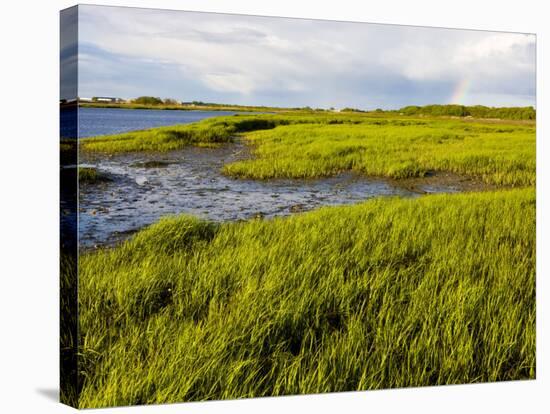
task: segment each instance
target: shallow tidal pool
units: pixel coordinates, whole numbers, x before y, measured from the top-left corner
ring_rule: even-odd
[[[412,189],[391,180],[370,178],[349,172],[334,177],[315,179],[290,179],[248,180],[231,178],[223,175],[220,170],[224,164],[250,157],[246,144],[238,142],[214,148],[188,147],[182,150],[163,153],[128,153],[109,156],[81,153],[79,165],[96,168],[98,172],[108,177],[108,181],[92,184],[81,183],[79,195],[79,233],[80,245],[86,248],[115,244],[139,229],[156,221],[162,216],[186,213],[214,221],[241,220],[279,216],[302,212],[326,205],[339,205],[355,203],[377,196],[403,196],[410,197],[432,192],[455,192],[460,189],[453,183],[431,185],[427,183]]]

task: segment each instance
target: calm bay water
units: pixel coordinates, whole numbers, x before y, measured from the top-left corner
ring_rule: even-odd
[[[204,119],[219,116],[232,115],[238,113],[227,111],[198,111],[164,110],[130,109],[104,108],[85,108],[78,108],[78,126],[80,138],[101,135],[105,135],[121,133],[134,130],[140,130],[163,126],[196,122]]]

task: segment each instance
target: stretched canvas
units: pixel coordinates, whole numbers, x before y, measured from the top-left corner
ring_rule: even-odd
[[[61,199],[61,400],[68,405],[89,408],[535,379],[535,229],[536,135],[535,34],[529,34],[85,5],[61,11],[60,159]]]

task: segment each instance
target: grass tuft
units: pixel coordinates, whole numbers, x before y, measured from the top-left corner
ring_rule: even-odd
[[[91,184],[97,184],[97,183],[110,181],[110,178],[105,174],[97,171],[97,169],[92,167],[78,167],[78,178],[80,183]]]

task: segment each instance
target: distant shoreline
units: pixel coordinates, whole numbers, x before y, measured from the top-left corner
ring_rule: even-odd
[[[96,108],[119,109],[140,109],[160,111],[217,111],[221,112],[228,111],[230,112],[288,114],[292,113],[297,114],[313,114],[317,113],[342,114],[360,114],[371,117],[402,116],[405,118],[425,118],[458,119],[475,122],[477,121],[493,123],[504,122],[518,124],[526,124],[531,125],[536,124],[536,111],[532,111],[535,118],[530,118],[514,117],[513,112],[522,108],[488,108],[486,109],[501,110],[500,117],[490,115],[498,115],[486,113],[486,116],[458,115],[442,113],[432,114],[425,112],[425,109],[431,107],[409,107],[398,110],[379,110],[367,111],[351,109],[345,109],[338,111],[316,108],[286,108],[231,105],[152,105],[125,103],[101,103],[79,102],[77,107],[84,108]],[[442,108],[449,107],[458,107],[458,105],[433,105],[432,107]],[[62,105],[63,106],[76,106],[75,103]],[[413,111],[407,111],[407,108],[413,108]]]
[[[152,105],[136,104],[114,103],[96,103],[80,102],[77,106],[88,108],[100,108],[123,109],[127,109],[131,110],[136,109],[159,110],[204,111],[222,111],[245,112],[285,112],[296,111],[297,109],[282,108],[262,107],[230,106],[232,105],[225,106],[195,105]]]

